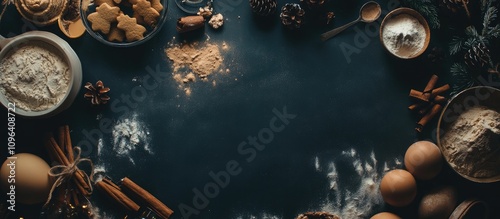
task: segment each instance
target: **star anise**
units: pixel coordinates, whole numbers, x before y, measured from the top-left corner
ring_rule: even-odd
[[[102,81],[100,80],[96,82],[95,86],[91,84],[93,83],[87,82],[84,87],[88,90],[87,91],[84,95],[85,98],[90,100],[92,104],[93,105],[97,105],[106,104],[110,99],[110,98],[107,94],[110,90],[110,88],[104,86]]]

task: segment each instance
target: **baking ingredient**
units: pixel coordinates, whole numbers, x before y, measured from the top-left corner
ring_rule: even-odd
[[[220,50],[218,45],[210,43],[199,43],[195,42],[193,43],[184,43],[166,49],[166,53],[168,57],[173,63],[173,72],[176,73],[184,68],[188,68],[194,73],[203,78],[208,76],[218,70],[222,63],[224,59],[221,55]]]
[[[409,205],[414,199],[416,195],[417,191],[416,181],[412,175],[408,171],[400,169],[395,169],[385,174],[380,183],[380,191],[383,198],[385,202],[393,206],[397,207],[401,207]]]
[[[70,75],[68,63],[62,57],[60,52],[55,49],[52,45],[41,41],[32,41],[20,45],[16,49],[9,52],[0,62],[0,90],[6,97],[8,101],[15,103],[16,107],[28,111],[41,111],[49,109],[62,101],[68,91],[70,80]]]
[[[114,144],[113,149],[117,155],[117,156],[127,158],[129,159],[131,163],[135,164],[135,161],[131,153],[136,151],[140,149],[149,154],[154,154],[149,144],[149,132],[147,128],[144,123],[136,118],[139,116],[136,114],[131,114],[133,116],[119,120],[114,126],[112,131],[113,139]]]
[[[222,52],[227,51],[230,47],[224,42],[220,44],[216,43],[204,42],[183,43],[179,44],[169,43],[169,47],[165,51],[172,64],[173,71],[172,75],[175,81],[178,82],[179,88],[183,89],[188,97],[192,91],[188,84],[196,81],[196,78],[199,78],[203,81],[208,81],[208,77],[215,73],[229,73],[230,69],[223,69],[224,56],[222,56]],[[215,80],[212,81],[215,87]]]
[[[424,26],[414,17],[410,15],[406,14],[399,14],[387,20],[383,28],[382,33],[383,42],[386,48],[392,53],[400,57],[404,58],[408,58],[413,56],[420,52],[424,47],[426,36],[426,32]]]
[[[433,142],[427,141],[417,141],[410,146],[406,151],[404,161],[406,169],[417,179],[422,180],[428,180],[433,178],[438,175],[442,168],[443,160],[441,152],[437,146]]]
[[[224,23],[224,19],[222,14],[218,13],[218,14],[213,15],[210,19],[208,23],[209,23],[209,24],[212,28],[217,29],[221,27]]]
[[[425,87],[422,92],[411,88],[409,96],[416,101],[411,105],[407,109],[418,112],[418,114],[422,116],[417,123],[416,131],[421,132],[426,124],[433,118],[441,112],[443,107],[442,106],[446,101],[446,97],[439,95],[447,91],[451,87],[447,84],[436,88],[435,87],[439,77],[433,74]]]
[[[195,15],[197,16],[188,16],[182,17],[177,20],[176,30],[180,33],[183,33],[199,29],[205,26],[205,20],[204,16],[200,15]]]
[[[474,106],[462,113],[448,128],[441,138],[441,144],[443,152],[449,163],[457,172],[471,177],[486,178],[500,175],[500,140],[500,113],[482,106]]]
[[[328,180],[331,193],[327,197],[320,211],[328,212],[337,215],[341,218],[358,219],[364,219],[369,217],[377,207],[381,207],[384,203],[377,186],[380,182],[382,174],[395,166],[401,165],[398,159],[388,162],[378,162],[373,151],[368,158],[361,157],[355,149],[344,150],[334,161],[328,163],[323,167],[319,158],[313,159],[318,161],[320,168],[316,168],[316,163],[313,168],[323,170],[320,172],[325,172]],[[349,185],[347,189],[342,188],[342,177],[351,178],[359,178],[355,184]],[[345,168],[338,170],[339,165]],[[344,176],[339,173],[346,173]]]
[[[442,186],[433,189],[428,193],[423,196],[420,202],[418,209],[418,219],[436,219],[449,218],[449,217],[455,208],[457,204],[457,197],[458,195],[456,189],[450,186]]]
[[[14,191],[14,201],[25,204],[34,204],[41,203],[47,200],[53,181],[48,173],[50,168],[48,164],[41,158],[33,154],[27,153],[20,153],[6,159],[2,166],[0,172],[0,178],[3,191],[7,193],[12,193],[10,186],[15,186]]]
[[[388,212],[382,212],[380,213],[379,213],[375,215],[374,215],[369,219],[400,219],[402,218],[392,213]]]

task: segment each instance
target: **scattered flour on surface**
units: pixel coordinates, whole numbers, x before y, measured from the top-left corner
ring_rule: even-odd
[[[130,152],[134,152],[138,150],[142,150],[150,154],[154,154],[149,144],[149,132],[146,126],[142,121],[138,120],[138,115],[133,113],[131,117],[122,119],[117,122],[113,128],[112,132],[113,138],[113,149],[117,156],[127,158],[135,165],[135,161]]]
[[[352,162],[353,171],[360,177],[360,183],[355,190],[341,189],[339,178],[339,173],[336,167],[336,161],[329,162],[326,169],[326,176],[330,183],[330,190],[335,193],[329,196],[321,207],[320,211],[330,212],[331,213],[337,215],[341,218],[357,219],[368,218],[372,214],[376,207],[384,204],[383,200],[379,192],[379,184],[384,173],[390,169],[393,169],[401,166],[401,162],[397,159],[391,162],[384,162],[384,167],[381,171],[378,166],[378,162],[373,151],[368,159],[362,159],[354,148],[342,152],[341,156],[351,162]]]

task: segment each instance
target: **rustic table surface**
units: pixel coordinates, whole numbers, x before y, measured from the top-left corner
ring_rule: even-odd
[[[361,213],[363,219],[383,209],[398,213],[406,218],[413,218],[419,197],[430,187],[440,184],[457,186],[461,200],[474,194],[498,205],[499,184],[479,185],[465,181],[446,167],[436,179],[429,182],[419,182],[419,195],[414,203],[404,208],[392,208],[384,205],[377,193],[377,184],[384,172],[384,163],[389,169],[401,167],[406,148],[416,140],[434,140],[436,121],[428,125],[422,134],[415,132],[416,116],[406,108],[412,103],[407,94],[411,88],[422,88],[432,74],[420,59],[400,60],[388,55],[379,41],[378,30],[382,17],[372,25],[359,24],[326,42],[320,42],[319,33],[356,19],[362,1],[331,1],[336,17],[331,26],[310,26],[301,32],[286,31],[279,22],[278,14],[264,21],[253,16],[246,0],[221,0],[214,3],[215,10],[225,15],[225,24],[221,30],[214,30],[207,26],[204,30],[187,36],[178,34],[175,28],[176,20],[185,14],[170,0],[167,21],[159,34],[144,44],[131,48],[114,48],[102,44],[87,34],[77,39],[68,39],[55,26],[37,27],[22,19],[13,6],[9,6],[0,24],[0,34],[7,37],[17,35],[30,30],[46,30],[59,35],[69,43],[79,56],[83,67],[83,83],[101,80],[110,88],[111,102],[104,108],[93,108],[83,96],[84,88],[69,109],[54,117],[36,120],[19,118],[16,123],[17,151],[34,153],[49,160],[42,146],[42,137],[45,132],[66,124],[70,126],[73,143],[82,147],[84,156],[88,157],[113,180],[129,177],[156,196],[175,211],[173,218],[179,218],[191,214],[190,218],[292,218],[306,211],[329,210],[346,217],[349,203],[355,203],[354,211]],[[214,74],[209,76],[216,84],[198,81],[191,85],[191,95],[187,95],[173,78],[171,64],[164,51],[170,43],[184,40],[203,41],[219,44],[225,42],[230,48],[222,52],[225,66],[231,71],[226,74]],[[117,156],[109,127],[135,117],[149,134],[147,140],[152,153],[139,148],[127,157]],[[120,218],[123,214],[98,193],[91,198],[101,213],[113,218]],[[19,205],[18,215],[27,218],[35,218],[38,207]],[[396,6],[393,1],[381,0],[383,15]],[[375,189],[366,188],[364,179],[372,179],[375,183]],[[439,43],[440,39],[434,35],[430,45]],[[255,138],[260,145],[254,148],[251,141]],[[446,83],[447,77],[444,73],[439,83]],[[145,81],[158,85],[145,88]],[[286,2],[278,1],[279,7]]]

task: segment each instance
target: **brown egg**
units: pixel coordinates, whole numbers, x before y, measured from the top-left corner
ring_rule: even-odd
[[[371,217],[370,219],[400,219],[402,218],[392,213],[388,212],[382,212],[380,213],[379,213]]]
[[[24,204],[34,204],[46,201],[53,182],[48,174],[50,167],[43,159],[35,155],[27,153],[20,153],[8,158],[2,165],[0,172],[0,178],[3,191],[7,193],[8,197],[8,200],[14,198],[16,203],[17,202]]]
[[[402,207],[407,205],[411,203],[414,199],[417,193],[417,189],[416,182],[412,174],[405,170],[400,169],[396,169],[386,173],[382,179],[380,185],[380,191],[383,198],[385,202],[393,206],[398,207]]]
[[[449,218],[449,217],[455,208],[457,204],[457,192],[454,188],[450,186],[440,187],[435,188],[423,196],[420,202],[418,210],[418,219],[434,219]]]
[[[433,143],[429,141],[417,141],[410,146],[407,150],[404,159],[405,166],[408,171],[417,179],[422,180],[428,180],[433,178],[438,175],[442,168],[443,164],[443,158],[440,149]]]

